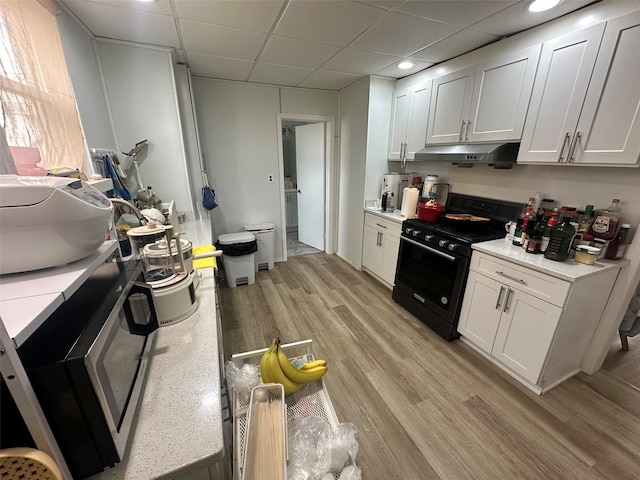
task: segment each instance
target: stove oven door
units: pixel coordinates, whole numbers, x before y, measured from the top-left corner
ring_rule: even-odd
[[[414,241],[401,236],[394,291],[394,298],[399,297],[403,299],[399,303],[416,315],[424,322],[429,324],[429,316],[437,323],[445,322],[451,325],[457,324],[462,299],[462,295],[467,276],[469,259],[463,256]],[[406,302],[416,302],[407,306]],[[397,290],[403,293],[395,295]]]

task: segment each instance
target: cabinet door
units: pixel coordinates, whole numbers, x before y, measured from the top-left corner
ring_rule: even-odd
[[[530,295],[512,288],[508,288],[502,315],[492,351],[493,356],[512,370],[530,382],[537,384],[552,342],[562,313],[562,309]]]
[[[297,207],[297,192],[286,192],[285,195],[286,222],[286,227],[290,228],[296,227],[298,222]]]
[[[399,246],[400,238],[385,232],[382,236],[382,251],[383,249],[382,257],[380,277],[392,286],[394,284]]]
[[[539,44],[529,48],[517,51],[476,67],[474,88],[469,116],[465,130],[465,141],[477,142],[482,141],[499,141],[520,140],[531,95],[541,48]]]
[[[413,160],[415,152],[423,148],[426,142],[427,127],[432,88],[432,82],[430,81],[425,85],[418,85],[412,92],[411,106],[407,130],[406,141],[407,145],[406,156],[406,160]]]
[[[503,284],[470,270],[467,282],[458,327],[459,333],[487,353],[491,353],[499,323],[507,288]]]
[[[606,24],[602,23],[589,28],[554,39],[544,43],[536,76],[534,82],[530,105],[525,124],[517,163],[551,163],[566,162],[569,156],[569,151],[587,90],[604,30]]]
[[[410,107],[410,89],[404,89],[396,92],[394,99],[392,112],[391,127],[389,143],[388,159],[400,159],[402,146],[406,140],[407,129]]]
[[[458,143],[464,140],[465,128],[472,96],[475,66],[434,79],[433,84],[432,100],[430,105],[426,144],[448,143]]]
[[[365,224],[364,229],[362,259],[362,265],[377,275],[380,275],[382,264],[382,254],[381,239],[382,233],[377,229],[375,229]]]
[[[576,132],[575,146],[572,153],[574,163],[613,165],[637,165],[640,153],[640,65],[638,49],[640,42],[640,11],[608,22],[607,23],[603,39]]]

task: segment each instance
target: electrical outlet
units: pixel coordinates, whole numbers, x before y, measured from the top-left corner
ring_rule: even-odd
[[[268,177],[268,183],[272,183],[274,182],[274,178],[273,174],[269,174]]]

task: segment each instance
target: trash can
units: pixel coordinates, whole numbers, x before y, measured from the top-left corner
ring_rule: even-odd
[[[271,223],[265,223],[261,224],[244,225],[244,230],[254,234],[256,238],[258,250],[255,256],[255,271],[264,270],[271,270],[274,266],[274,247],[275,225]]]
[[[223,251],[222,259],[227,283],[229,287],[234,288],[239,285],[248,284],[253,284],[255,281],[255,253],[257,250],[257,242],[254,234],[250,232],[240,232],[238,233],[226,234],[220,235],[216,244],[216,248]]]

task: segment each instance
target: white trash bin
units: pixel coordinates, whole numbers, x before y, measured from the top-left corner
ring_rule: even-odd
[[[256,238],[258,250],[255,255],[255,271],[264,270],[271,270],[274,266],[274,247],[275,225],[271,223],[265,223],[261,224],[244,225],[244,230],[254,234]]]
[[[240,233],[224,234],[219,236],[218,241],[218,245],[223,252],[222,256],[226,280],[229,287],[234,288],[239,285],[247,284],[250,285],[255,283],[255,254],[256,239],[254,234],[250,232],[238,232]],[[251,249],[253,245],[253,252],[249,253],[243,253]]]

